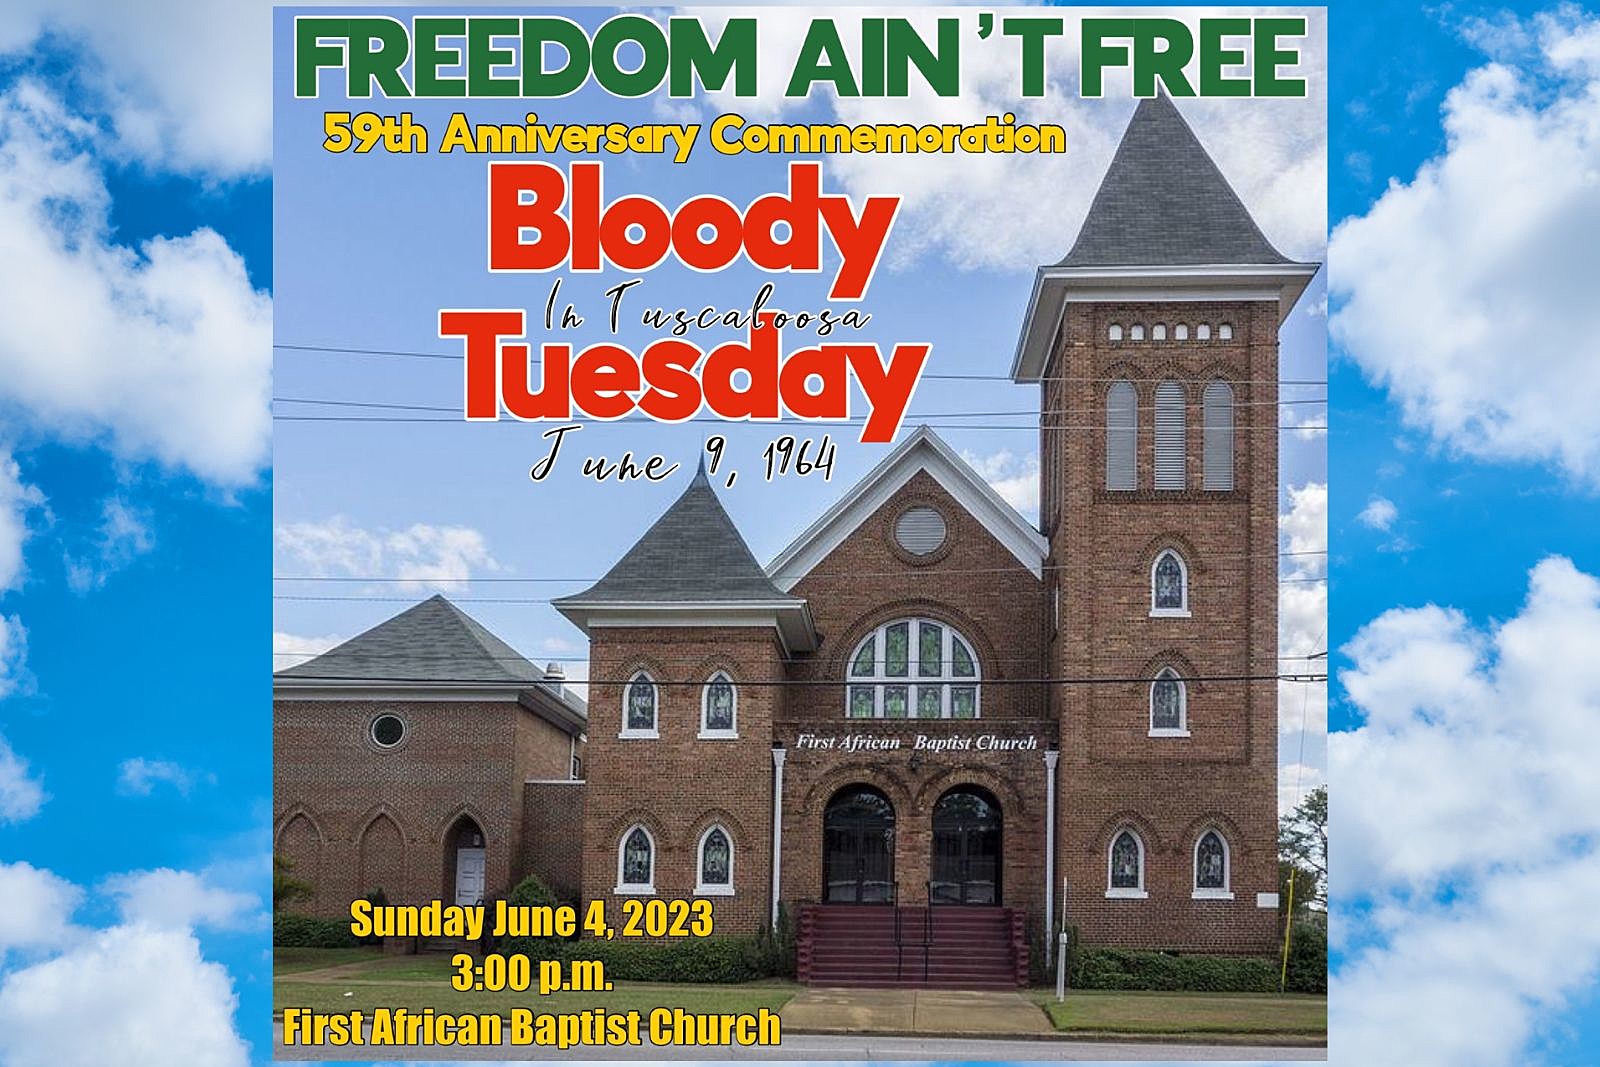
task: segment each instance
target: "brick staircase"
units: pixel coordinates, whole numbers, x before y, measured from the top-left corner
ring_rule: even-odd
[[[797,965],[799,981],[816,986],[915,987],[967,989],[1014,989],[1027,983],[1028,951],[1021,915],[1005,907],[949,906],[922,906],[851,905],[803,905],[799,918]]]

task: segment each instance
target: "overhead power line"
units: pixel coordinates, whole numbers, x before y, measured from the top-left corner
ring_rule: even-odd
[[[460,353],[445,353],[392,349],[274,342],[275,349],[299,352],[318,352],[349,355],[394,358],[412,358],[460,362],[465,357]],[[1121,380],[1142,383],[1153,383],[1166,380],[1154,378],[1134,378],[1051,376],[1028,380],[1030,384],[1036,381],[1054,381],[1084,383],[1108,383]],[[1327,379],[1218,379],[1234,384],[1283,385],[1292,386],[1327,386]],[[921,376],[923,380],[992,381],[1015,382],[1011,375],[953,374],[926,373]],[[540,363],[537,357],[530,357],[529,364]]]

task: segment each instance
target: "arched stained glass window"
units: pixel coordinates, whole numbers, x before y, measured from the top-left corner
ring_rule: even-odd
[[[1152,570],[1151,616],[1169,615],[1182,616],[1188,615],[1188,587],[1186,566],[1177,552],[1169,549],[1159,553]]]
[[[1229,855],[1225,839],[1216,830],[1207,830],[1198,839],[1195,852],[1195,878],[1194,885],[1197,895],[1224,893],[1229,889],[1230,870]]]
[[[1187,735],[1186,710],[1186,683],[1169,667],[1161,669],[1151,684],[1150,697],[1150,735]]]
[[[615,892],[641,895],[654,893],[653,876],[654,842],[650,834],[643,826],[635,825],[625,833],[619,845],[618,862],[618,883]]]
[[[700,733],[702,737],[736,737],[736,715],[737,693],[731,679],[726,672],[718,671],[707,681],[702,694],[702,716]]]
[[[1134,831],[1125,828],[1115,835],[1110,846],[1108,861],[1108,881],[1107,896],[1144,897],[1144,847],[1142,841]]]
[[[979,667],[970,642],[945,623],[927,619],[902,619],[885,624],[863,639],[851,657],[846,712],[848,718],[979,718]]]
[[[654,679],[647,673],[641,671],[634,674],[625,690],[624,703],[624,716],[622,736],[645,737],[657,736],[658,691]]]
[[[698,877],[696,892],[703,895],[731,895],[733,891],[733,850],[730,836],[722,826],[716,825],[708,829],[700,839]]]

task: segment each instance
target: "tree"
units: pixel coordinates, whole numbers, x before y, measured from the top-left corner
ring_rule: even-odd
[[[1296,877],[1296,897],[1304,899],[1308,907],[1324,908],[1326,903],[1327,867],[1327,788],[1320,785],[1304,797],[1292,812],[1280,818],[1279,837],[1280,865],[1286,864],[1299,871]],[[1309,876],[1310,884],[1302,884]],[[1283,872],[1286,879],[1288,871],[1286,867]]]
[[[312,891],[310,884],[292,877],[293,864],[280,854],[273,853],[273,908],[275,912],[297,901],[310,898]]]

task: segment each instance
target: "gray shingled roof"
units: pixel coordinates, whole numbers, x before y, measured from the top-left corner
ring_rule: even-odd
[[[1075,244],[1059,265],[1068,267],[1224,264],[1271,264],[1291,262],[1270,244],[1170,98],[1160,95],[1140,101],[1091,205]]]
[[[435,595],[303,664],[277,672],[276,678],[410,682],[544,683],[544,672],[440,594]]]
[[[584,591],[555,601],[557,607],[596,603],[646,603],[728,601],[799,601],[778,589],[758,563],[709,484],[703,465],[685,491],[596,584]]]

